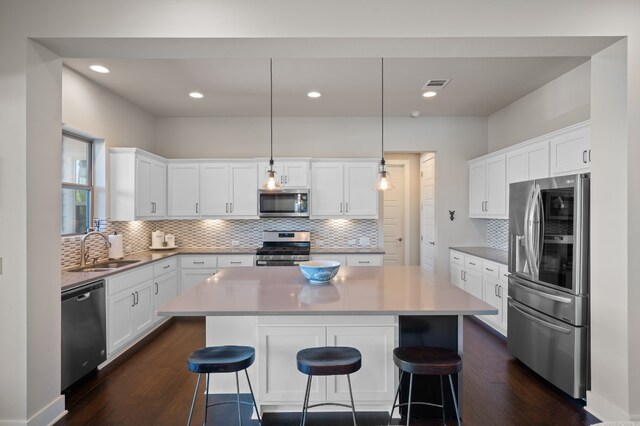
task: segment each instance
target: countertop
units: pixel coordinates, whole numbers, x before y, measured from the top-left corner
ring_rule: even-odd
[[[508,252],[506,251],[493,248],[485,247],[450,247],[451,250],[455,250],[464,253],[479,257],[487,260],[506,265],[508,264]]]
[[[157,309],[159,315],[188,316],[296,315],[469,315],[497,314],[497,309],[418,266],[350,267],[341,267],[337,275],[329,283],[318,285],[309,284],[297,267],[264,267],[226,268]]]
[[[223,255],[244,254],[250,254],[254,255],[256,252],[256,247],[180,247],[172,250],[145,251],[124,256],[124,260],[138,260],[139,262],[108,271],[90,272],[69,272],[73,267],[61,271],[61,290],[63,291],[71,289],[90,282],[105,278],[109,276],[139,267],[173,256],[184,254],[206,255],[213,254]],[[350,254],[348,253],[359,254],[369,253],[374,254],[383,254],[384,250],[380,248],[312,248],[310,253]]]

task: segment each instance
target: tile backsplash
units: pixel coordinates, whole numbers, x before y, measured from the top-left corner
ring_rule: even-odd
[[[490,219],[487,223],[487,247],[508,251],[508,220]]]
[[[151,221],[107,222],[101,225],[101,230],[109,235],[115,232],[123,235],[125,255],[147,250],[151,242],[151,232],[157,230],[175,235],[176,245],[183,247],[259,247],[262,243],[262,231],[267,230],[306,230],[311,231],[312,245],[320,247],[346,247],[355,245],[354,241],[362,237],[369,238],[371,247],[378,247],[377,220],[333,219],[271,218],[272,219],[240,220],[226,220],[221,219],[209,220],[167,220]],[[61,267],[65,268],[80,264],[80,242],[83,236],[63,237],[61,243]],[[105,258],[109,255],[103,240],[95,235],[86,240],[91,257]]]

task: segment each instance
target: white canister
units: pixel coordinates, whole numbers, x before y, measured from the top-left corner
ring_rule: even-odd
[[[124,257],[123,246],[123,238],[122,234],[117,234],[108,235],[108,239],[110,243],[110,246],[108,251],[108,255],[109,259],[121,259]]]
[[[163,247],[163,246],[165,235],[163,231],[154,231],[152,232],[151,241],[151,246],[154,248],[159,248]]]
[[[172,234],[166,234],[164,238],[165,242],[166,242],[168,247],[174,247],[175,245],[175,236]]]

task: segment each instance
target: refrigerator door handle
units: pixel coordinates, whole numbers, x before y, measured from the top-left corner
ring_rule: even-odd
[[[509,306],[523,315],[529,319],[541,325],[553,330],[566,334],[570,334],[571,330],[556,325],[546,321],[523,310],[517,306],[510,300],[509,302]]]
[[[540,187],[536,184],[533,191],[530,215],[531,219],[530,236],[530,252],[531,262],[530,267],[532,278],[537,281],[539,277],[539,267],[541,259],[540,250],[541,250],[540,243],[540,223],[541,219],[540,215],[541,207],[539,202],[541,199]]]
[[[535,191],[535,186],[531,188],[531,192],[527,198],[527,201],[525,209],[523,235],[524,233],[524,247],[526,262],[526,264],[522,272],[526,273],[527,265],[530,273],[533,279],[534,278],[533,271],[532,246],[532,236],[533,220],[531,212],[532,212],[532,207],[533,199]]]
[[[515,284],[519,288],[523,290],[534,294],[541,297],[561,303],[566,304],[570,304],[572,301],[572,299],[543,292],[524,285],[519,282],[515,277],[512,277],[512,280],[510,284]]]
[[[537,278],[539,275],[539,270],[541,262],[544,246],[545,223],[544,208],[542,196],[541,191],[539,186],[538,189],[538,197],[539,221],[539,228],[538,226],[539,233],[538,238],[539,244],[539,248],[537,252],[537,261],[536,265],[537,273]]]

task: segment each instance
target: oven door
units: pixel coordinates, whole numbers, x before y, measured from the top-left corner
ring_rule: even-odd
[[[306,190],[283,190],[271,191],[259,190],[258,195],[259,217],[309,217],[309,192]]]

